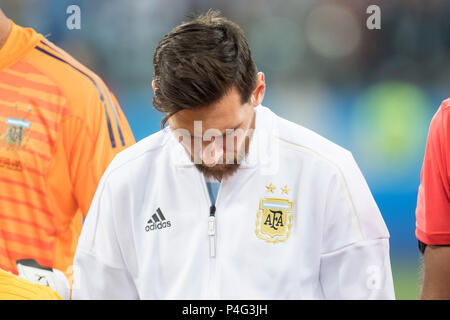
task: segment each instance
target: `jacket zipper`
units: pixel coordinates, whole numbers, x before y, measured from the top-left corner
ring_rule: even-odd
[[[218,295],[217,289],[216,268],[216,263],[217,257],[216,258],[217,235],[217,229],[216,216],[217,206],[222,187],[222,184],[219,188],[215,204],[212,204],[212,199],[210,198],[206,183],[206,179],[203,177],[202,181],[203,181],[204,190],[207,200],[209,200],[208,232],[209,242],[209,278],[207,290],[207,294],[206,299],[217,299]]]
[[[216,225],[215,216],[216,208],[214,204],[213,203],[210,207],[209,224],[208,233],[210,241],[210,258],[215,258],[215,251]]]

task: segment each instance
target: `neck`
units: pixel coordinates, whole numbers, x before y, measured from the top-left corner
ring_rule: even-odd
[[[3,47],[10,32],[11,27],[11,23],[1,10],[0,11],[0,48]]]

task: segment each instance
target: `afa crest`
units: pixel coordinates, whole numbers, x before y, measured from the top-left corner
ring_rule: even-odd
[[[279,198],[266,197],[260,200],[259,210],[257,213],[256,228],[255,232],[257,237],[268,242],[274,242],[272,243],[281,242],[287,240],[291,232],[293,216],[292,212],[293,210],[293,202],[287,199]]]
[[[13,146],[20,146],[22,143],[25,134],[25,130],[30,127],[29,126],[29,122],[25,121],[21,119],[16,119],[8,118],[6,123],[8,124],[7,132],[5,136],[5,142]]]
[[[31,124],[28,120],[24,119],[17,114],[19,117],[10,118],[6,118],[5,123],[0,123],[0,147],[4,147],[11,151],[15,151],[19,150],[27,145],[31,133],[30,128]],[[31,111],[31,106],[20,107],[16,104],[14,107],[14,111],[23,113],[26,112],[25,118],[29,118],[28,117]]]
[[[6,131],[4,137],[4,143],[12,149],[16,149],[23,146],[28,140],[30,123],[23,119],[7,118],[6,123],[7,124]]]

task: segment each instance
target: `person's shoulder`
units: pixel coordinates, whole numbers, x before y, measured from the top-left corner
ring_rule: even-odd
[[[448,99],[443,100],[441,104],[440,109],[442,109],[444,111],[448,112],[448,110],[450,107],[450,98],[446,98]]]
[[[312,157],[321,160],[339,167],[351,160],[353,161],[352,153],[348,150],[313,131],[298,124],[272,113],[274,118],[273,131],[274,138],[279,142],[280,147],[296,151],[300,154]]]
[[[447,137],[450,133],[450,98],[442,101],[438,109],[433,116],[430,122],[428,133],[428,143],[434,144],[441,145],[445,144]]]
[[[440,105],[440,106],[434,115],[431,122],[431,127],[446,129],[448,129],[448,123],[450,119],[450,98],[443,100]]]
[[[95,112],[92,108],[92,102],[97,101],[112,104],[111,93],[102,79],[94,72],[61,48],[57,46],[47,39],[43,38],[36,46],[32,54],[27,58],[32,65],[51,80],[60,90],[63,95],[69,100],[67,104],[73,113],[83,115],[86,111]]]
[[[127,174],[132,169],[139,170],[141,166],[151,167],[157,159],[156,155],[163,147],[166,143],[170,134],[169,129],[168,127],[155,133],[141,140],[120,152],[116,155],[106,170],[105,175],[109,175],[120,172]]]

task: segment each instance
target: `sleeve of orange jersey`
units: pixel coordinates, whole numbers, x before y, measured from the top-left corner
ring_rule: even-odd
[[[98,112],[93,112],[96,116],[88,115],[85,120],[77,117],[68,118],[65,122],[64,134],[66,143],[71,145],[71,149],[69,157],[69,165],[73,187],[73,191],[76,201],[84,216],[86,215],[100,179],[109,164],[117,153],[121,151],[135,142],[134,137],[127,121],[115,97],[108,90],[109,99],[102,100],[99,95],[94,95],[87,110],[95,110]],[[115,142],[115,146],[113,148],[110,130],[112,130],[113,138]],[[119,134],[119,127],[122,135]]]
[[[83,106],[72,101],[67,102],[72,111],[64,116],[60,124],[58,139],[55,146],[55,152],[50,170],[47,179],[51,199],[60,214],[54,216],[54,224],[57,229],[57,239],[54,247],[55,255],[53,267],[65,272],[70,281],[72,272],[71,267],[73,255],[81,228],[81,216],[86,216],[99,181],[102,175],[115,155],[122,150],[135,142],[134,138],[126,119],[116,101],[109,92],[101,91],[102,95],[95,89],[83,92]],[[118,128],[120,126],[124,142],[122,146]],[[112,131],[112,136],[115,142],[115,147],[111,143],[110,127]],[[115,118],[111,107],[116,107],[116,116]],[[115,101],[116,105],[112,105]]]
[[[450,187],[449,183],[450,171],[449,154],[450,149],[449,142],[449,133],[448,112],[450,112],[450,99],[444,101],[438,111],[433,118],[430,125],[425,154],[421,174],[421,183],[419,187],[418,198],[416,212],[416,237],[424,243],[431,245],[446,245],[450,244]]]

